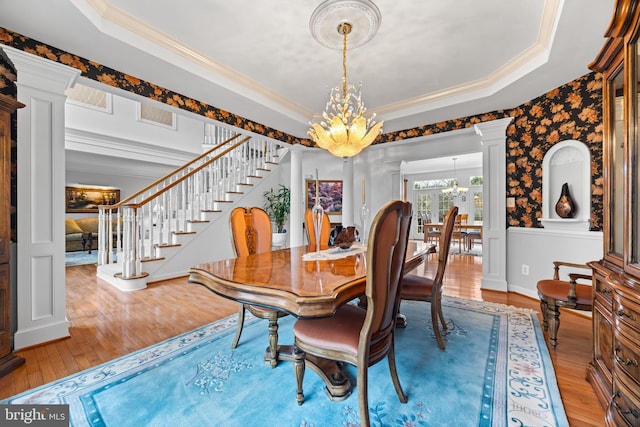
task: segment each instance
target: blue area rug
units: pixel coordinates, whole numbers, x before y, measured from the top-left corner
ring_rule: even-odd
[[[91,264],[97,264],[98,260],[98,250],[93,250],[90,254],[84,251],[70,252],[65,252],[65,262],[66,266],[84,265]]]
[[[308,368],[304,381],[305,403],[297,406],[295,377],[292,364],[281,361],[274,370],[263,363],[264,350],[267,345],[267,322],[253,318],[246,324],[238,349],[230,349],[235,330],[236,315],[227,318],[102,365],[15,396],[0,403],[70,403],[71,425],[79,426],[356,426],[359,422],[357,397],[355,393],[342,402],[330,402],[318,376]],[[534,312],[501,305],[445,298],[444,311],[449,327],[446,337],[447,350],[440,351],[432,334],[428,303],[402,302],[401,310],[407,317],[409,327],[396,331],[396,355],[400,380],[409,398],[408,404],[400,404],[394,391],[386,359],[370,368],[369,399],[372,426],[568,426],[552,366],[540,327]],[[280,320],[280,343],[292,343],[291,325],[295,319],[288,315]]]

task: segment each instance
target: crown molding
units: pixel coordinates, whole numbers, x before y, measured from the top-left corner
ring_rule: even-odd
[[[447,88],[440,91],[429,93],[399,102],[385,105],[375,109],[380,120],[389,120],[436,109],[489,96],[533,71],[548,62],[556,31],[564,4],[564,0],[546,0],[538,36],[533,44],[499,68],[485,77],[471,82]]]
[[[281,113],[293,119],[306,123],[313,113],[285,97],[261,85],[255,81],[220,63],[149,25],[145,22],[137,19],[114,6],[107,0],[71,0],[72,4],[100,31],[123,42],[152,54],[200,77],[233,91],[241,94],[263,105],[277,110]]]
[[[113,5],[107,0],[71,0],[72,4],[91,21],[96,28],[106,34],[174,64],[203,78],[237,93],[305,125],[317,113],[307,109],[209,57],[128,14]],[[565,0],[545,0],[537,39],[531,46],[485,77],[474,81],[375,108],[376,113],[380,120],[391,120],[437,109],[490,96],[548,62],[552,45],[563,8]]]

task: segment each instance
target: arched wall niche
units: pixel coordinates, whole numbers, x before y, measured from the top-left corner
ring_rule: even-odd
[[[590,180],[591,162],[589,148],[583,143],[576,140],[566,140],[554,145],[545,155],[543,162],[543,197],[541,222],[546,229],[569,229],[589,231],[590,227],[591,201],[591,189]],[[562,218],[555,212],[555,206],[561,194],[562,187],[564,183],[568,184],[570,194],[574,202],[576,211],[574,218]]]

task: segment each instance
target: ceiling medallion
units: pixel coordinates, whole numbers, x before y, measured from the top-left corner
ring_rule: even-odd
[[[343,34],[336,31],[337,25],[344,22],[351,24],[353,30],[349,35],[349,48],[354,49],[368,42],[377,33],[381,20],[381,13],[375,4],[369,0],[327,0],[319,5],[312,13],[309,24],[311,33],[315,40],[325,47],[338,50],[343,48]]]

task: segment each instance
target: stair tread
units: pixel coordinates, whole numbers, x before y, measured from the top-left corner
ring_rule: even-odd
[[[140,260],[140,262],[144,263],[145,262],[160,261],[165,259],[165,257],[154,257],[152,258],[145,258]]]
[[[176,247],[183,246],[180,244],[156,244],[155,247],[159,248],[163,248]]]

